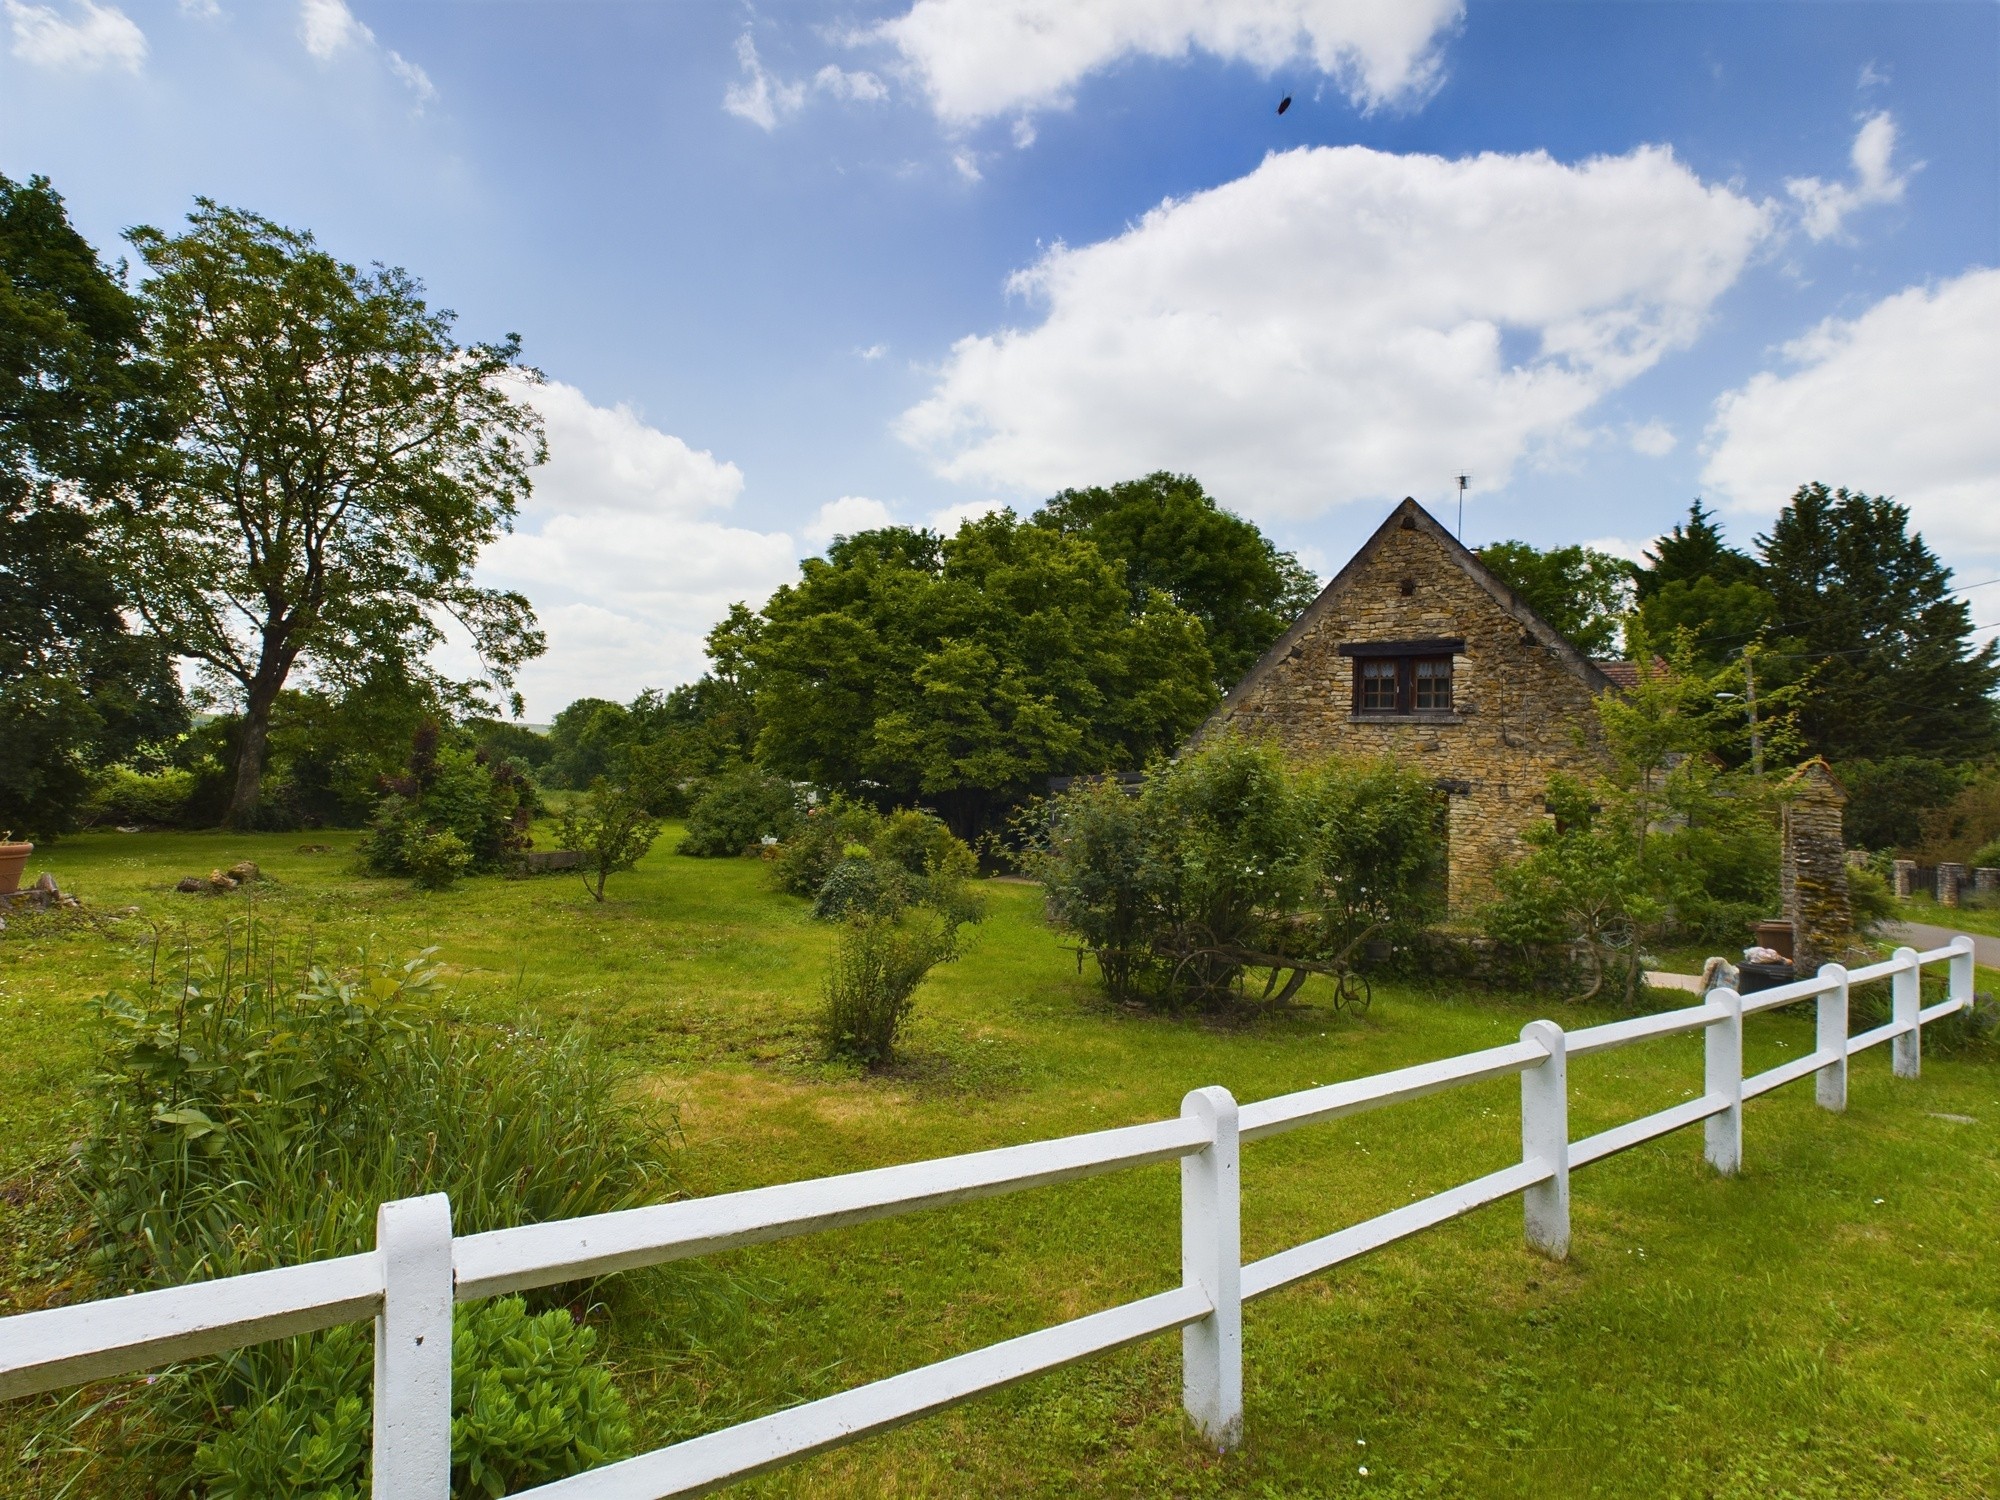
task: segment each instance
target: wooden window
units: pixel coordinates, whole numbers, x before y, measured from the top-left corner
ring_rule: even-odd
[[[1452,660],[1448,657],[1414,659],[1414,708],[1421,712],[1449,712],[1452,707]]]
[[[1415,713],[1449,713],[1452,709],[1452,657],[1448,655],[1423,656],[1407,655],[1363,656],[1355,655],[1354,706],[1356,713],[1375,715],[1405,715]]]

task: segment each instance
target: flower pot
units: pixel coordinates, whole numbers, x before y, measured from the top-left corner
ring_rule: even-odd
[[[28,859],[32,853],[35,846],[30,842],[0,842],[0,895],[11,894],[17,890]]]

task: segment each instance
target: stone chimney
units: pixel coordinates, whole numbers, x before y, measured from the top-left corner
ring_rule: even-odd
[[[1795,931],[1795,964],[1801,976],[1813,973],[1820,964],[1838,959],[1848,946],[1852,931],[1852,914],[1846,870],[1843,822],[1845,791],[1824,760],[1816,757],[1797,770],[1781,787],[1783,802],[1781,889],[1783,915]]]

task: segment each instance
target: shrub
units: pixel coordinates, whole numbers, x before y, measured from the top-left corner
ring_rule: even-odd
[[[820,887],[812,911],[816,919],[838,921],[860,916],[893,916],[910,904],[911,892],[900,868],[876,859],[859,846],[849,846],[859,851],[839,860]]]
[[[516,1295],[454,1308],[452,1362],[452,1494],[469,1497],[495,1497],[582,1471],[629,1454],[633,1444],[628,1408],[605,1369],[593,1361],[596,1333],[559,1308],[534,1316]],[[360,1500],[367,1494],[367,1468],[372,1436],[371,1343],[364,1327],[352,1324],[296,1341],[290,1377],[265,1403],[233,1412],[226,1432],[196,1448],[191,1469],[210,1500],[256,1500],[291,1495]]]
[[[885,820],[876,810],[837,795],[829,801],[808,811],[798,822],[792,834],[785,839],[772,866],[773,881],[779,891],[802,897],[816,897],[849,845],[874,846]]]
[[[800,816],[798,793],[791,783],[748,767],[716,778],[695,803],[689,815],[686,834],[678,845],[678,853],[700,857],[738,856],[765,837],[786,838],[798,827]]]
[[[1112,994],[1170,1004],[1224,1005],[1240,998],[1248,970],[1265,970],[1264,998],[1291,999],[1310,974],[1342,971],[1370,938],[1394,939],[1419,929],[1440,904],[1441,839],[1438,794],[1421,776],[1388,763],[1330,761],[1294,766],[1275,745],[1225,736],[1153,771],[1136,797],[1111,782],[1079,783],[1022,821],[1023,864],[1043,881],[1051,917],[1093,960]]]
[[[1981,846],[1972,853],[1968,862],[1974,868],[1991,868],[2000,867],[2000,838],[1996,838]]]
[[[83,806],[80,821],[85,825],[153,825],[176,826],[184,821],[197,777],[190,771],[171,768],[146,773],[126,766],[113,766],[98,773]]]
[[[380,873],[405,874],[446,883],[469,870],[489,871],[500,868],[531,842],[527,831],[539,802],[532,782],[522,768],[510,761],[487,759],[484,753],[447,737],[435,722],[425,722],[415,734],[406,772],[391,782],[359,850],[364,866]],[[464,864],[455,869],[451,847],[430,842],[448,834],[464,853]]]
[[[435,970],[427,953],[400,964],[321,965],[306,945],[287,946],[252,922],[226,928],[218,952],[157,953],[150,978],[95,1002],[103,1027],[94,1127],[79,1157],[78,1180],[89,1208],[94,1269],[117,1290],[137,1290],[367,1250],[379,1202],[434,1191],[448,1192],[458,1234],[627,1207],[660,1197],[664,1140],[621,1101],[616,1079],[577,1034],[471,1027],[442,1014]],[[189,1457],[200,1442],[239,1442],[263,1464],[304,1477],[333,1462],[354,1433],[323,1363],[339,1356],[334,1336],[258,1345],[218,1360],[187,1365],[143,1389],[160,1448]],[[277,1407],[266,1426],[232,1426],[233,1413]],[[365,1340],[356,1345],[363,1384],[368,1356]]]
[[[1895,920],[1899,914],[1899,904],[1894,897],[1889,881],[1874,867],[1850,867],[1847,872],[1849,893],[1853,922],[1856,932],[1870,932],[1884,922]]]
[[[608,783],[599,777],[585,793],[568,801],[561,813],[559,824],[563,846],[582,852],[585,884],[597,902],[602,902],[609,874],[633,869],[659,836],[660,825],[648,810],[647,801],[627,785]]]
[[[417,887],[429,890],[446,890],[471,867],[473,855],[456,832],[446,829],[434,832],[414,830],[407,835],[402,849],[405,866]]]
[[[888,1061],[914,1008],[914,993],[934,967],[957,956],[956,931],[947,919],[932,917],[905,921],[866,917],[846,926],[837,940],[825,991],[825,1005],[821,1020],[822,1038],[827,1054],[875,1067]]]

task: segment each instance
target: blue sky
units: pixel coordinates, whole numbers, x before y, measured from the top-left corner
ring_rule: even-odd
[[[516,330],[551,383],[538,391],[554,455],[520,527],[482,566],[538,603],[552,646],[523,682],[536,719],[583,691],[620,697],[700,671],[699,635],[733,598],[757,602],[830,534],[890,519],[937,524],[999,502],[1027,508],[1059,486],[1183,468],[1328,574],[1402,493],[1450,511],[1453,474],[1473,475],[1465,537],[1637,547],[1704,495],[1743,541],[1807,478],[1897,494],[1966,583],[2000,573],[2000,10],[1989,4],[1469,4],[1446,0],[913,0],[846,6],[503,0],[0,0],[0,172],[49,174],[100,247],[135,222],[174,223],[201,193],[313,230],[340,255],[407,266],[475,337]],[[2000,588],[1973,594],[1979,621],[2000,621]]]

